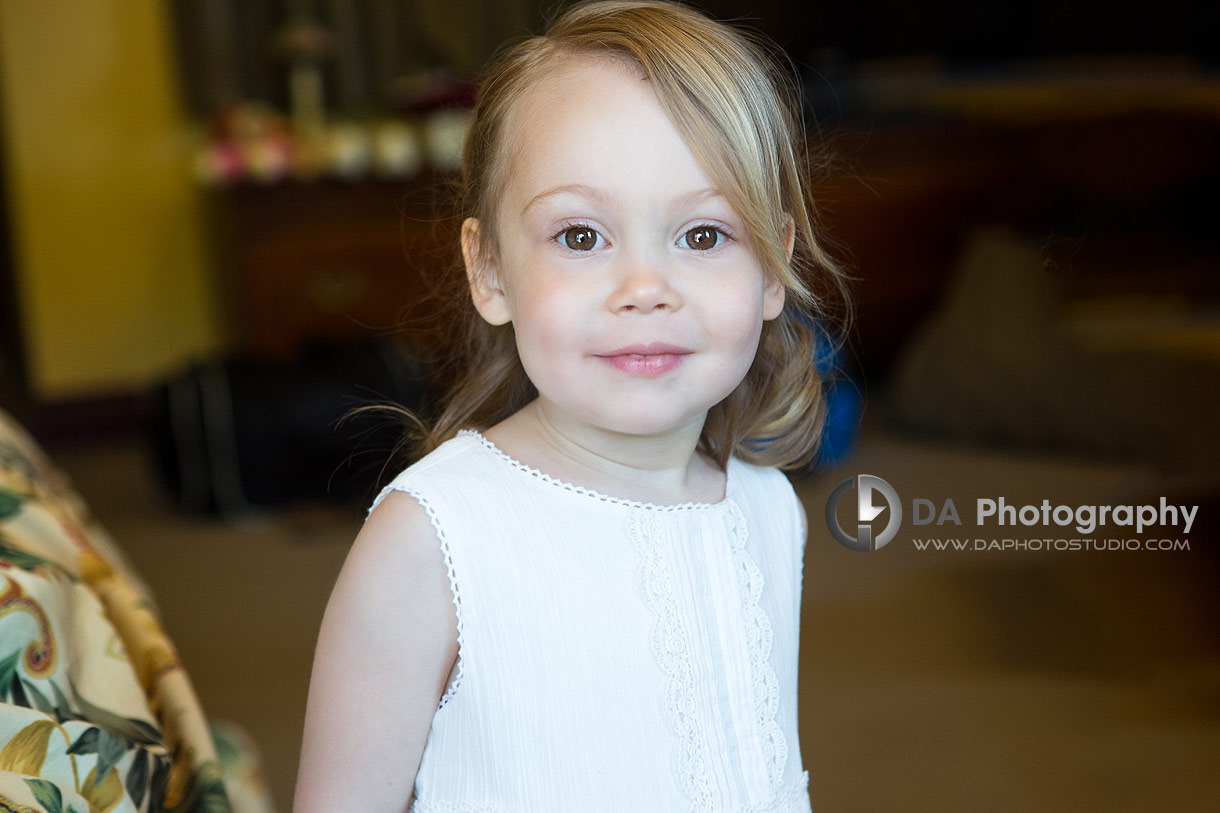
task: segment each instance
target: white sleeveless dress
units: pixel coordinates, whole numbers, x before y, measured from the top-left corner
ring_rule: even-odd
[[[797,666],[803,535],[796,495],[781,472],[730,460],[724,501],[661,506],[613,498],[554,479],[505,455],[478,432],[462,432],[398,476],[374,501],[374,506],[392,489],[410,494],[426,508],[441,543],[456,612],[460,656],[434,718],[416,779],[414,812],[518,811],[568,813],[619,811],[809,811],[808,776],[802,767],[797,734]]]

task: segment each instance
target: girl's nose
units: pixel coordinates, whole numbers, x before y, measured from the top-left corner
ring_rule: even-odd
[[[627,312],[650,313],[654,311],[674,311],[682,306],[682,298],[658,261],[637,259],[628,262],[621,272],[618,284],[607,303],[611,310],[617,312]]]

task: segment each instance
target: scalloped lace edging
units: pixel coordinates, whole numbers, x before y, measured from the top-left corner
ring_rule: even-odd
[[[595,499],[606,503],[663,512],[685,510],[715,508],[721,507],[730,502],[732,462],[726,469],[726,498],[717,503],[689,502],[671,505],[661,505],[611,496],[594,490],[558,479],[520,461],[504,452],[480,432],[471,428],[458,431],[458,436],[465,436],[476,440],[487,450],[507,464],[519,471],[541,481],[568,491]]]
[[[449,541],[431,503],[416,489],[408,485],[392,483],[385,487],[375,500],[370,512],[376,508],[389,492],[397,491],[408,494],[422,506],[427,514],[438,539],[445,567],[455,613],[458,652],[453,676],[438,704],[438,710],[446,705],[455,695],[462,681],[464,670],[465,650],[463,617],[459,586],[456,577]]]
[[[651,643],[660,667],[667,678],[665,706],[679,740],[678,775],[694,810],[707,810],[713,804],[706,750],[693,706],[694,676],[685,630],[679,615],[671,578],[659,541],[660,527],[654,514],[639,512],[632,515],[629,527],[631,539],[641,556],[641,581],[646,602],[655,619]],[[737,504],[730,502],[728,513],[731,551],[746,630],[755,717],[762,739],[762,755],[773,798],[788,791],[780,788],[788,754],[786,738],[776,719],[779,705],[779,683],[770,659],[773,642],[773,628],[760,603],[764,585],[763,574],[745,548],[749,529]]]
[[[794,803],[803,796],[807,797],[809,775],[807,771],[797,777],[772,799],[765,803],[741,809],[740,813],[789,813]],[[497,813],[499,809],[491,805],[461,802],[457,803],[445,801],[427,802],[416,799],[411,808],[412,813]],[[797,810],[807,810],[807,805],[800,805]]]
[[[692,803],[692,810],[711,810],[712,796],[705,743],[699,730],[694,705],[695,682],[686,633],[679,615],[671,578],[659,541],[658,522],[655,515],[645,512],[632,513],[629,525],[630,538],[641,556],[641,583],[646,602],[655,619],[650,642],[666,680],[665,705],[678,739],[678,775],[684,791]]]
[[[808,793],[809,775],[808,771],[804,771],[787,785],[779,790],[772,799],[764,803],[745,808],[741,813],[789,813],[793,808],[794,803],[803,798],[805,803],[795,808],[799,811],[809,810]]]
[[[411,813],[497,813],[498,809],[490,805],[469,803],[453,803],[446,801],[427,802],[416,800],[411,807]]]
[[[737,505],[732,505],[730,512],[732,520],[731,547],[746,626],[747,641],[750,653],[753,696],[755,708],[755,718],[762,736],[763,755],[771,788],[779,789],[788,755],[788,748],[784,734],[776,719],[779,703],[779,689],[778,680],[770,659],[773,642],[772,624],[760,604],[765,578],[745,547],[748,531],[744,517]]]

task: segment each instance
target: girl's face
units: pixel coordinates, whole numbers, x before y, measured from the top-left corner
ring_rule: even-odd
[[[539,406],[552,421],[635,435],[660,435],[683,429],[700,431],[708,409],[731,393],[743,379],[755,356],[763,321],[779,315],[785,298],[781,284],[764,277],[739,217],[720,194],[662,110],[649,82],[632,66],[617,61],[590,58],[569,60],[531,88],[513,110],[508,125],[509,173],[498,213],[499,249],[495,257],[479,257],[478,222],[464,224],[463,242],[475,303],[483,317],[493,324],[513,323],[520,359],[539,393]]]

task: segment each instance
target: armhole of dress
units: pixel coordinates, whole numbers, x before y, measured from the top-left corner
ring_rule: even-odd
[[[453,699],[463,679],[465,654],[464,629],[461,597],[448,538],[432,504],[416,489],[407,484],[391,483],[382,489],[371,505],[368,514],[372,512],[390,492],[395,491],[407,494],[417,501],[427,514],[438,540],[445,568],[454,607],[458,650],[454,666],[443,694],[437,706],[438,710],[444,707]]]
[[[803,576],[804,558],[811,530],[810,515],[794,485],[789,481],[788,487],[791,493],[792,503],[791,511],[796,535],[798,540],[798,544],[795,552],[797,557],[797,569],[798,577]]]

